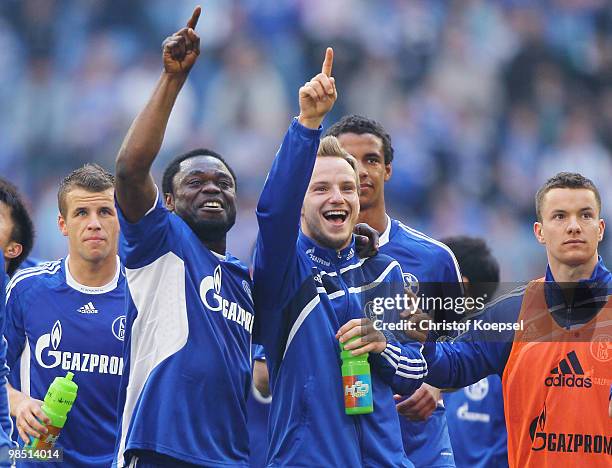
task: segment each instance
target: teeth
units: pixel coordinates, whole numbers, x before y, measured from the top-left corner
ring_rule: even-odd
[[[209,201],[204,203],[204,207],[219,208],[221,208],[221,204],[217,201]]]
[[[329,219],[333,216],[340,216],[343,222],[348,216],[348,212],[343,210],[333,210],[324,213],[324,218]]]

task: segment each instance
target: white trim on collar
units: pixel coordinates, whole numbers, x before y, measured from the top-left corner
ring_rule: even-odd
[[[220,260],[223,261],[227,260],[227,255],[222,255],[210,249],[209,249],[212,254]]]
[[[118,256],[116,256],[116,271],[112,280],[105,285],[98,287],[94,287],[83,285],[77,282],[71,274],[68,267],[69,254],[66,258],[64,263],[66,276],[66,283],[72,288],[80,292],[87,294],[103,294],[112,291],[117,287],[120,271],[120,260]]]
[[[391,221],[390,217],[386,214],[386,227],[384,231],[380,234],[379,239],[379,247],[381,247],[387,243],[389,242],[389,238],[391,226]]]

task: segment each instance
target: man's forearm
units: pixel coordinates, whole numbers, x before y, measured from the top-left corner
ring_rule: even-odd
[[[188,76],[179,76],[163,72],[158,81],[155,89],[147,104],[135,119],[124,140],[117,156],[117,176],[122,178],[139,179],[144,179],[148,174],[151,166],[161,147],[169,118],[176,99]]]
[[[154,203],[155,192],[154,183],[150,174],[150,168],[161,147],[169,118],[176,99],[186,79],[186,75],[170,74],[163,72],[150,99],[147,104],[134,121],[125,138],[118,154],[116,164],[116,197],[127,218],[132,222],[138,221]]]

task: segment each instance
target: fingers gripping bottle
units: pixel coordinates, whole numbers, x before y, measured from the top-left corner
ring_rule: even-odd
[[[341,369],[343,384],[343,390],[345,406],[345,414],[352,415],[368,414],[374,412],[373,403],[373,398],[370,367],[367,353],[359,356],[353,356],[350,350],[344,350],[343,343],[340,343],[342,365]],[[346,343],[348,343],[359,337],[354,337]]]
[[[46,427],[49,433],[43,435],[39,438],[30,437],[30,443],[23,448],[34,450],[47,450],[52,448],[57,440],[61,430],[64,426],[66,421],[68,412],[70,411],[76,398],[78,387],[76,383],[72,381],[74,374],[68,371],[66,377],[56,377],[50,386],[44,398],[44,402],[41,409],[51,421]]]

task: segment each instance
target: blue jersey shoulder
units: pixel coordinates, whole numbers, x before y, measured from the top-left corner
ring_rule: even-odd
[[[56,286],[65,281],[65,276],[63,270],[63,259],[54,261],[46,262],[34,267],[26,268],[15,273],[6,286],[6,302],[10,299],[11,295],[18,294],[22,297],[30,296],[37,293],[42,288],[51,288]]]
[[[452,251],[443,243],[394,219],[390,229],[388,246],[389,254],[398,260],[403,261],[403,257],[416,258],[423,264],[438,265],[442,264],[448,266],[448,272],[442,277],[423,278],[422,281],[461,281],[458,264]],[[382,251],[386,252],[385,246],[381,246]],[[438,272],[443,271],[438,268]]]

